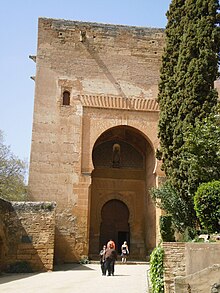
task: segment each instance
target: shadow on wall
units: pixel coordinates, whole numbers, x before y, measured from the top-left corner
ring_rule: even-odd
[[[86,251],[86,242],[80,241],[78,242],[75,234],[68,231],[67,227],[66,226],[62,227],[60,224],[60,226],[56,226],[55,231],[55,240],[54,259],[54,263],[57,267],[58,266],[65,264],[85,264],[89,262],[88,255]]]
[[[6,256],[8,252],[7,237],[7,229],[5,223],[6,213],[10,208],[10,203],[1,199],[0,200],[0,272],[5,271],[6,269]]]
[[[42,271],[48,271],[53,269],[54,238],[55,222],[55,204],[46,202],[8,202],[0,198],[0,243],[1,271],[16,273],[24,273]]]

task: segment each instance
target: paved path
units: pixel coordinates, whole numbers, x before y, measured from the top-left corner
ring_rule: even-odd
[[[101,276],[100,264],[86,264],[88,265],[72,264],[64,265],[57,270],[52,272],[33,274],[22,274],[4,275],[0,276],[0,292],[3,293],[57,293],[55,292],[64,293],[97,293],[101,292],[108,293],[112,292],[119,293],[144,293],[148,292],[147,287],[147,271],[150,267],[145,264],[130,264],[120,265],[116,263],[115,268],[115,276]]]

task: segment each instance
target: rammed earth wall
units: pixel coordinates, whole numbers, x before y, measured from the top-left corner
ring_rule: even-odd
[[[0,268],[3,271],[18,262],[27,262],[33,271],[48,271],[53,269],[54,242],[55,226],[55,203],[49,202],[10,202],[0,199],[0,258],[1,267]]]

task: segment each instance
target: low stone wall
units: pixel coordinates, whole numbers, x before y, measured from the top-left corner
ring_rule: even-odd
[[[220,243],[172,243],[163,243],[164,253],[164,269],[165,293],[198,292],[212,292],[211,288],[215,283],[219,284],[218,278],[216,278],[216,267],[210,268],[214,265],[220,265]],[[207,287],[204,291],[200,291],[196,288],[199,282],[202,284],[208,284],[210,290],[206,291]],[[201,271],[207,268],[206,274]],[[175,278],[178,278],[178,281],[175,281]],[[208,283],[206,281],[206,280],[210,279]]]
[[[164,279],[165,293],[171,293],[175,292],[174,289],[174,278],[177,276],[181,276],[185,277],[186,273],[186,266],[185,243],[168,242],[164,242],[163,244],[164,252],[164,267],[165,271],[164,274]]]
[[[175,292],[182,293],[190,292],[192,293],[196,292],[203,293],[209,293],[207,292],[213,293],[220,292],[220,265],[216,265],[218,264],[212,266],[193,274],[191,274],[185,277],[176,277],[174,281],[175,285]]]
[[[0,220],[0,241],[3,243],[2,248],[2,254],[1,258],[3,261],[2,270],[5,270],[14,264],[20,262],[26,262],[31,267],[33,271],[48,271],[53,269],[54,244],[55,228],[55,203],[51,202],[7,202],[1,199],[0,204],[1,215]]]

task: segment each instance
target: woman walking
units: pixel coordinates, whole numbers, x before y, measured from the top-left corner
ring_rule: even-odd
[[[128,246],[126,241],[125,240],[121,247],[121,251],[122,263],[126,263],[127,259],[128,254],[129,256],[129,251]]]

